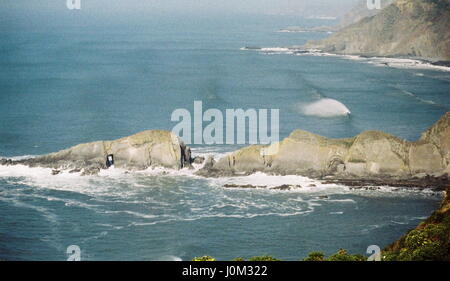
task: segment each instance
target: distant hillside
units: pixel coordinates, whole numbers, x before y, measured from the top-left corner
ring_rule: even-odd
[[[367,17],[342,29],[324,40],[307,42],[306,47],[320,49],[327,52],[342,54],[350,54],[376,56],[410,57],[432,61],[450,61],[450,0],[398,0],[382,10],[376,15]]]
[[[341,19],[339,26],[341,28],[348,26],[357,22],[363,19],[363,18],[373,16],[379,13],[382,10],[375,9],[368,9],[367,4],[367,0],[359,0],[356,6],[343,16]],[[381,6],[382,9],[383,9],[394,2],[394,0],[380,0]]]

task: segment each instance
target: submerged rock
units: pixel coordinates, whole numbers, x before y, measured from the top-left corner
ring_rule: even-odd
[[[264,185],[260,185],[242,184],[226,184],[222,187],[227,188],[231,188],[250,189],[263,188],[267,189],[278,190],[282,190],[282,191],[294,189],[303,188],[299,185],[294,185],[284,184],[279,186],[269,187]]]
[[[203,164],[205,160],[205,158],[206,157],[198,156],[193,159],[193,163],[198,164]]]

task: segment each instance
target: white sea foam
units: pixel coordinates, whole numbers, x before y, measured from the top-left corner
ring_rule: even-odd
[[[434,65],[430,63],[418,60],[411,59],[397,58],[372,57],[367,59],[367,62],[373,64],[377,66],[384,66],[396,68],[400,68],[423,69],[436,70],[445,71],[450,71],[450,67],[444,66]]]
[[[351,114],[350,110],[342,103],[336,100],[327,98],[323,98],[315,102],[308,104],[300,104],[299,106],[302,114],[310,116],[327,117],[347,116]]]
[[[306,33],[311,31],[305,30],[293,30],[285,29],[281,29],[276,32],[283,33]]]
[[[327,202],[331,202],[344,203],[349,203],[356,204],[356,201],[352,199],[329,199],[331,200],[327,200]]]
[[[235,150],[229,147],[217,146],[209,146],[205,147],[201,147],[191,148],[191,150],[194,156],[198,156],[205,157],[206,160],[208,157],[212,157],[216,160],[220,159],[220,158],[224,157]],[[199,168],[199,166],[194,164],[194,168]],[[201,168],[204,165],[200,165]]]
[[[17,161],[20,160],[35,158],[36,157],[40,155],[22,155],[22,156],[6,157],[1,157],[0,155],[0,159],[2,158],[6,158]]]
[[[249,191],[255,190],[280,193],[284,192],[303,193],[344,194],[351,193],[366,196],[378,196],[382,194],[391,194],[396,197],[413,193],[428,194],[434,196],[440,193],[430,189],[421,189],[386,187],[378,187],[377,191],[352,190],[345,186],[337,184],[325,184],[320,181],[301,176],[291,175],[282,176],[278,175],[271,175],[259,172],[247,176],[212,178],[204,178],[194,174],[196,170],[188,169],[176,170],[161,168],[152,168],[142,171],[128,171],[116,168],[101,171],[99,175],[83,176],[78,173],[69,173],[65,171],[57,175],[51,175],[52,169],[48,168],[29,167],[22,165],[0,166],[0,178],[13,185],[20,184],[45,189],[51,189],[81,193],[95,197],[98,203],[102,200],[110,200],[100,197],[105,195],[119,201],[124,198],[124,203],[146,203],[169,207],[170,203],[150,198],[130,197],[151,186],[156,187],[168,181],[173,183],[177,182],[178,188],[168,190],[176,196],[192,192],[182,186],[191,179],[204,181],[206,185],[229,192],[235,189],[222,189],[225,184],[238,185],[250,185],[260,187],[256,189],[245,189]],[[68,206],[75,206],[96,210],[101,206],[93,202],[89,204],[72,200],[60,199]],[[354,203],[352,199],[324,199],[331,202]],[[288,191],[283,191],[272,188],[289,184],[292,188]],[[226,202],[227,206],[236,208],[234,198]],[[241,206],[251,206],[254,202],[246,202]],[[196,190],[197,194],[204,192],[208,193],[208,190]],[[59,199],[55,197],[48,197],[49,201]],[[320,198],[316,203],[325,200]],[[6,188],[2,193],[8,192]],[[253,205],[256,207],[261,205]]]
[[[345,59],[356,60],[365,62],[376,66],[397,68],[404,69],[415,69],[434,70],[443,71],[447,72],[450,71],[450,67],[446,66],[437,65],[424,61],[414,59],[402,58],[373,57],[364,57],[356,55],[348,55],[336,54],[324,52],[318,49],[304,49],[300,47],[261,47],[249,48],[245,47],[240,50],[248,50],[259,51],[268,54],[292,54],[300,56],[328,56],[339,57]]]
[[[409,96],[413,98],[422,103],[433,105],[438,105],[437,103],[431,100],[429,100],[421,98],[415,94],[411,92],[404,90],[399,89],[399,91],[403,94],[407,96]]]
[[[182,261],[182,258],[178,257],[179,256],[169,255],[164,255],[166,256],[162,256],[160,260],[161,261]]]
[[[257,187],[278,192],[277,190],[273,190],[272,188],[284,185],[288,185],[292,186],[291,191],[298,192],[317,192],[330,189],[340,189],[346,187],[334,184],[324,184],[317,180],[311,179],[306,177],[294,175],[287,175],[283,176],[277,175],[270,175],[261,172],[257,172],[247,176],[233,177],[227,177],[208,179],[211,185],[219,187],[222,187],[226,185],[233,185],[242,186],[251,185]]]

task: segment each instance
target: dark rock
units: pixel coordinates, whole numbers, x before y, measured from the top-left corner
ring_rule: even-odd
[[[52,175],[57,175],[61,173],[61,171],[59,170],[54,169],[53,171],[52,169]]]
[[[361,189],[370,190],[379,189],[379,186],[401,187],[412,188],[417,188],[421,189],[430,188],[441,191],[441,190],[445,190],[446,187],[450,185],[450,181],[447,175],[436,177],[428,175],[420,178],[402,178],[390,177],[374,179],[362,179],[358,178],[348,179],[337,179],[329,180],[322,182],[325,184],[339,184],[351,187],[351,189]]]
[[[81,172],[81,169],[77,168],[70,170],[69,173],[77,173]]]
[[[232,184],[226,184],[222,187],[227,188],[243,188],[250,189],[259,188],[262,186],[255,186],[250,184],[246,185]]]
[[[201,164],[204,163],[205,159],[205,157],[199,156],[198,156],[194,158],[193,163],[197,164]]]
[[[191,165],[193,161],[191,154],[191,149],[182,143],[180,144],[181,152],[181,159],[182,163],[181,167],[191,167]]]
[[[273,187],[270,189],[279,190],[290,190],[294,188],[301,188],[301,186],[299,185],[290,185],[284,184],[284,185]]]
[[[91,167],[84,168],[82,174],[81,174],[82,176],[91,175],[96,175],[100,172],[100,168],[95,166],[91,166]]]

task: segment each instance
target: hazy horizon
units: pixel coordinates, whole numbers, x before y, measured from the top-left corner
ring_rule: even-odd
[[[94,23],[99,22],[108,23],[144,23],[155,18],[178,17],[214,17],[218,18],[244,14],[265,16],[270,15],[296,17],[315,17],[319,16],[330,17],[340,17],[353,7],[358,0],[296,0],[249,0],[244,2],[237,0],[222,1],[204,0],[130,0],[125,2],[117,0],[81,0],[81,10],[69,10],[66,6],[66,0],[47,0],[30,2],[25,0],[15,0],[0,3],[0,28],[5,29],[17,26],[34,28],[40,26],[72,25],[78,23]]]

